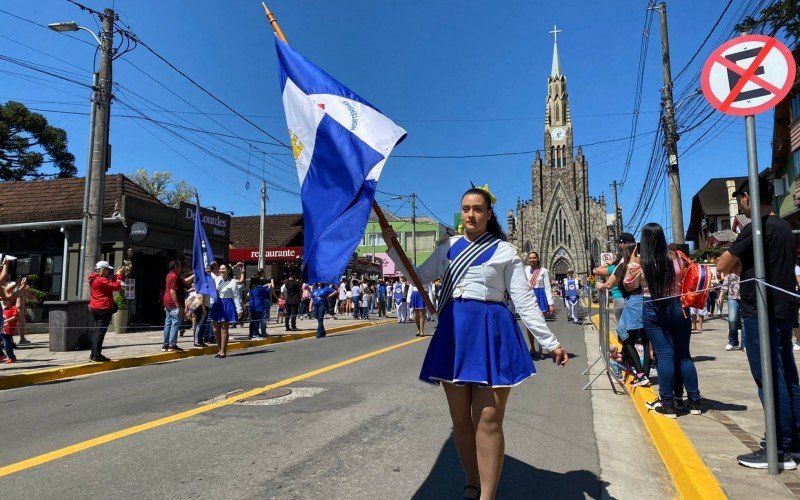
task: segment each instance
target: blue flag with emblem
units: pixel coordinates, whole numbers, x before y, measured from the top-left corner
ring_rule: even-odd
[[[202,223],[202,216],[198,198],[196,204],[194,214],[195,223],[194,230],[192,268],[194,275],[194,283],[196,292],[201,294],[208,295],[213,299],[217,299],[217,291],[214,280],[210,274],[206,269],[210,262],[214,260],[214,256],[212,248]]]
[[[406,132],[370,104],[276,37],[282,97],[300,185],[304,219],[304,250],[303,277],[306,282],[338,282],[365,232],[379,177],[389,155],[395,146],[405,138]]]

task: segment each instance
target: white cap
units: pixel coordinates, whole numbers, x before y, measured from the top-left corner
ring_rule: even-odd
[[[106,268],[113,271],[113,267],[106,261],[98,261],[95,267],[95,269],[102,269]]]

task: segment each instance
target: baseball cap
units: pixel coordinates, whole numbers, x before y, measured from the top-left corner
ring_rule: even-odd
[[[635,237],[630,233],[624,232],[622,233],[621,233],[617,241],[621,244],[628,243],[634,243],[635,241]]]
[[[106,261],[98,261],[96,265],[95,264],[95,269],[102,269],[106,268],[113,271],[113,267]]]
[[[759,195],[761,203],[763,204],[772,202],[774,195],[774,189],[771,181],[764,178],[759,178]],[[744,195],[750,195],[749,179],[745,179],[739,186],[737,190],[732,193],[732,197],[738,197]]]

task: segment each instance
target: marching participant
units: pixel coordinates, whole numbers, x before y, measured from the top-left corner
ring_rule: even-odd
[[[555,312],[550,278],[548,270],[540,265],[539,254],[532,250],[528,255],[528,265],[525,269],[526,276],[531,287],[535,298],[539,307],[543,314],[552,316]],[[535,338],[526,327],[526,331],[531,348],[531,354],[533,355],[535,351],[534,347],[535,343]],[[540,353],[542,352],[540,345]]]
[[[523,336],[516,321],[504,302],[505,293],[509,293],[522,320],[543,347],[551,351],[553,361],[562,366],[568,362],[567,354],[549,329],[531,291],[522,262],[517,255],[514,247],[507,242],[492,208],[495,199],[487,187],[467,189],[461,200],[461,215],[465,231],[463,236],[456,236],[436,248],[435,252],[417,269],[420,282],[427,283],[443,278],[439,299],[438,324],[429,346],[421,370],[420,379],[433,385],[442,382],[453,422],[455,445],[466,476],[465,498],[494,498],[503,464],[504,452],[503,419],[510,388],[530,377],[535,370]],[[384,240],[389,241],[396,236],[390,227],[383,231]],[[397,252],[392,248],[387,253],[397,263]]]
[[[568,309],[568,321],[577,323],[578,321],[575,309],[578,302],[580,285],[579,279],[575,278],[573,269],[569,269],[567,277],[563,279],[563,286],[565,302]]]

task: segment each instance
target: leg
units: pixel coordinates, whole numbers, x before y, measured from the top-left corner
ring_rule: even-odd
[[[316,318],[318,322],[316,336],[317,338],[321,338],[326,336],[324,325],[324,319],[325,311],[326,307],[324,301],[317,306],[316,305],[315,310]]]
[[[728,313],[728,344],[734,347],[739,347],[739,336],[738,332],[739,326],[739,301],[734,299],[728,298],[728,304],[729,308]]]
[[[284,308],[285,309],[284,316],[284,325],[286,330],[289,331],[290,329],[290,325],[291,307],[290,305],[286,304]]]
[[[674,352],[668,330],[662,326],[662,320],[656,312],[652,304],[645,302],[643,309],[643,322],[645,330],[654,348],[657,358],[657,362],[659,385],[659,397],[662,403],[668,405],[674,405],[674,385],[675,369]]]
[[[229,336],[229,323],[223,322],[221,328],[221,333],[220,338],[221,342],[220,347],[220,352],[223,356],[227,354],[227,347]]]
[[[636,373],[636,378],[639,379],[645,375],[645,371],[640,361],[638,353],[635,346],[635,342],[637,337],[636,331],[630,331],[627,339],[622,342],[623,346],[623,350],[629,362],[633,367]]]
[[[511,388],[499,388],[491,389],[472,386],[472,419],[476,429],[475,437],[478,467],[481,483],[481,497],[487,499],[494,499],[503,466],[504,456],[504,444],[503,423],[506,404]]]
[[[168,346],[173,347],[177,346],[177,340],[179,331],[180,319],[180,309],[174,308],[170,309],[168,314],[170,318],[170,329],[168,339]]]
[[[466,477],[466,485],[477,486],[481,484],[477,460],[475,428],[473,422],[471,406],[472,406],[472,392],[470,386],[459,386],[447,383],[442,383],[447,398],[450,414],[453,424],[453,436],[457,452]]]
[[[258,325],[259,321],[258,317],[260,316],[260,311],[250,310],[250,319],[248,323],[248,338],[252,338],[258,335]]]
[[[422,337],[423,336],[425,335],[425,329],[426,315],[427,311],[423,309],[419,311],[420,320],[419,322],[420,324],[419,329]]]
[[[691,328],[688,319],[684,317],[680,304],[676,301],[672,311],[672,320],[670,326],[675,358],[676,372],[676,376],[674,394],[678,396],[682,395],[684,386],[689,400],[695,402],[700,401],[700,395],[698,379],[696,368],[694,362],[691,357],[690,350]],[[702,315],[701,317],[701,330],[702,328]],[[680,377],[677,376],[680,372]]]
[[[219,349],[221,349],[221,338],[222,334],[221,331],[222,327],[222,323],[216,321],[212,323],[213,327],[214,335],[216,343]]]

